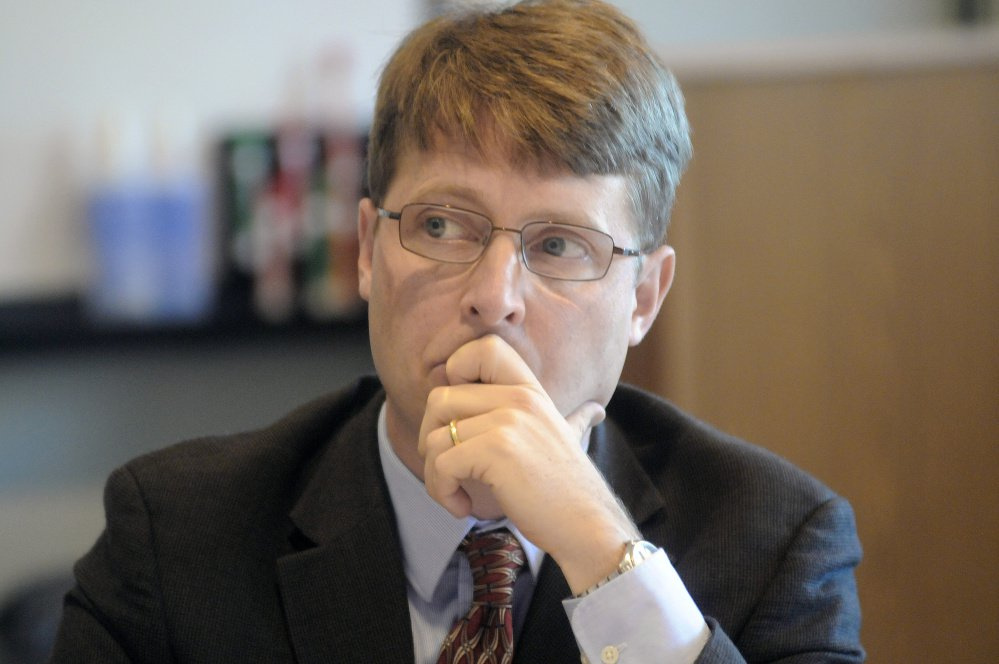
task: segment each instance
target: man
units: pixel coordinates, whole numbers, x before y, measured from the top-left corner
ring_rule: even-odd
[[[706,427],[650,395],[617,384],[627,351],[647,333],[672,282],[675,255],[664,239],[674,191],[691,151],[679,90],[632,24],[610,5],[582,0],[538,0],[495,11],[481,10],[434,20],[408,36],[382,73],[370,143],[369,196],[359,203],[360,293],[368,302],[371,347],[378,377],[306,406],[264,431],[191,442],[136,460],[113,473],[107,488],[108,530],[76,568],[77,586],[68,596],[55,661],[558,662],[860,661],[859,612],[853,575],[860,553],[849,505],[785,461]]]

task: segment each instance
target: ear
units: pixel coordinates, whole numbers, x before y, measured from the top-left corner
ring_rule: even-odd
[[[642,340],[652,325],[672,284],[675,271],[675,252],[671,246],[664,245],[645,256],[635,289],[635,307],[632,314],[631,328],[628,345],[635,346]]]
[[[359,282],[358,287],[361,298],[368,302],[371,290],[373,253],[374,247],[374,235],[378,225],[378,212],[371,198],[362,198],[358,206],[358,236],[359,244],[358,267]]]

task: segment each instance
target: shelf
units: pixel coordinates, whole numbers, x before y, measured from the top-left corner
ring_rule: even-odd
[[[75,296],[49,299],[8,302],[0,304],[0,355],[24,352],[51,351],[127,346],[249,343],[271,339],[315,337],[341,338],[365,335],[368,327],[364,311],[353,317],[324,321],[312,320],[300,314],[280,323],[270,323],[256,316],[242,298],[223,298],[210,316],[197,322],[136,324],[98,321],[89,315],[83,302]]]

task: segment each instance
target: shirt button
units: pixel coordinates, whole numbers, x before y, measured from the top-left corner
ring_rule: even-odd
[[[601,661],[605,664],[616,664],[619,660],[620,655],[617,647],[613,646],[605,646],[601,652]]]

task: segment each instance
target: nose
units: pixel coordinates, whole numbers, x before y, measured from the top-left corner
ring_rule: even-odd
[[[519,236],[514,233],[494,233],[482,256],[471,268],[461,301],[462,313],[474,327],[492,328],[506,324],[516,325],[523,321],[525,310],[523,289],[525,285],[524,270],[519,249]]]

